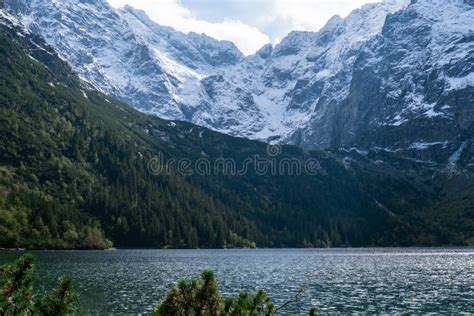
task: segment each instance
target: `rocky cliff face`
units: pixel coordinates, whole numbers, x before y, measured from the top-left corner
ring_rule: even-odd
[[[363,151],[384,150],[446,165],[460,150],[460,157],[467,151],[473,152],[470,135],[473,126],[474,78],[474,6],[471,1],[391,0],[363,6],[344,19],[335,15],[320,32],[292,32],[276,46],[267,45],[252,56],[244,57],[233,44],[193,33],[184,34],[152,22],[143,12],[129,7],[114,11],[105,0],[58,1],[51,0],[6,0],[7,6],[31,29],[42,34],[84,79],[103,91],[125,101],[146,112],[170,119],[185,120],[229,134],[268,141],[297,144],[309,149],[353,147]]]
[[[334,145],[353,144],[359,148],[384,150],[430,163],[437,163],[452,171],[464,157],[466,167],[473,161],[472,133],[474,125],[474,30],[471,22],[474,16],[474,8],[471,4],[456,2],[417,1],[413,3],[405,9],[387,17],[381,33],[362,48],[353,67],[352,79],[348,96],[339,106],[339,112],[335,120],[332,140]]]

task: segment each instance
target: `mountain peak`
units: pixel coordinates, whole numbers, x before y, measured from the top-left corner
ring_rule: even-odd
[[[260,57],[265,59],[266,58],[270,57],[273,51],[273,45],[270,43],[269,43],[265,45],[256,52],[256,55],[259,55]]]
[[[222,40],[217,40],[204,34],[198,34],[194,32],[191,32],[187,34],[190,41],[196,46],[203,56],[208,63],[213,66],[226,65],[230,65],[235,64],[240,61],[244,58],[244,56],[233,42]]]

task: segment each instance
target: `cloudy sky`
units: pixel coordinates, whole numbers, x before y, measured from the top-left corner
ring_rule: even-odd
[[[276,44],[287,34],[293,30],[302,30],[315,31],[322,27],[330,17],[337,14],[344,16],[365,3],[376,2],[380,0],[107,0],[115,7],[121,7],[128,4],[136,8],[145,10],[150,17],[157,23],[169,26],[186,33],[190,31],[206,34],[217,39],[229,40],[235,43],[243,53],[247,55],[253,53],[265,44],[270,42]]]

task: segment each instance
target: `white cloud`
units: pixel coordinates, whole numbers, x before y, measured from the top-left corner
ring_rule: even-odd
[[[150,17],[154,21],[162,25],[170,26],[178,30],[186,33],[192,31],[198,33],[204,33],[209,36],[221,40],[228,40],[234,42],[243,53],[247,55],[253,53],[271,40],[269,36],[259,31],[256,27],[245,24],[238,20],[226,20],[222,22],[210,22],[202,20],[196,18],[191,11],[179,4],[177,0],[108,0],[111,5],[115,7],[123,7],[126,3],[136,8],[144,10]]]
[[[121,7],[127,4],[139,9],[145,10],[154,21],[160,24],[169,26],[186,33],[191,31],[199,33],[203,33],[220,40],[228,40],[234,42],[245,55],[251,54],[269,42],[276,44],[288,33],[293,30],[312,31],[317,31],[334,15],[346,16],[353,10],[369,2],[378,2],[382,0],[259,0],[259,9],[266,8],[257,14],[247,11],[254,9],[248,2],[241,0],[209,0],[192,3],[193,10],[188,9],[180,0],[107,0],[115,7]],[[223,15],[223,12],[228,12],[228,16],[213,16],[213,22],[198,17],[201,10],[208,14],[213,11],[212,7],[219,8],[214,15]],[[240,6],[239,14],[232,13],[232,8],[229,3]]]

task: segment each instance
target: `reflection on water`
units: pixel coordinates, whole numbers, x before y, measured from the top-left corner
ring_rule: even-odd
[[[307,289],[300,304],[292,306],[294,312],[303,311],[313,305],[321,312],[405,312],[474,313],[474,249],[332,249],[328,250],[302,249],[213,250],[127,250],[105,251],[50,251],[34,252],[38,259],[37,264],[38,271],[36,281],[40,286],[48,288],[52,286],[51,281],[62,275],[74,277],[82,308],[89,313],[142,313],[148,311],[158,302],[177,279],[195,277],[205,268],[211,268],[216,272],[221,292],[228,295],[237,293],[241,290],[254,291],[258,288],[267,290],[277,305],[291,298],[301,284]],[[0,263],[12,260],[20,255],[16,252],[0,252]]]

